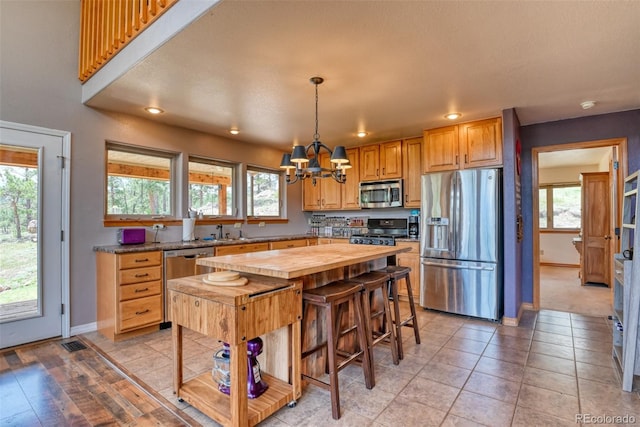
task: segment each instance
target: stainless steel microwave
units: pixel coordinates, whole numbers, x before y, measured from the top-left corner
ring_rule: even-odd
[[[378,208],[401,207],[403,206],[403,182],[401,178],[397,180],[367,182],[360,182],[359,186],[360,196],[360,208]]]

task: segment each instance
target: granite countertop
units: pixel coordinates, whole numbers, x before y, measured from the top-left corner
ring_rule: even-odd
[[[143,244],[127,245],[98,245],[93,247],[94,252],[121,253],[130,253],[160,250],[172,250],[235,245],[291,240],[300,239],[313,238],[317,236],[302,234],[298,235],[268,236],[249,238],[237,239],[206,240],[163,242],[154,243],[148,242]]]

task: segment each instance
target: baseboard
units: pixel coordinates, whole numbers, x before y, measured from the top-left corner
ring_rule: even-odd
[[[580,268],[580,265],[578,264],[566,264],[560,263],[544,262],[540,262],[539,265],[542,266],[556,267],[575,268]]]
[[[520,307],[519,308],[517,317],[515,318],[508,317],[504,316],[502,319],[502,324],[505,326],[511,326],[516,327],[518,326],[524,310],[533,310],[533,304],[531,303],[521,303]]]
[[[70,334],[72,336],[78,335],[90,332],[93,332],[97,330],[97,322],[93,322],[91,323],[77,326],[71,327]]]

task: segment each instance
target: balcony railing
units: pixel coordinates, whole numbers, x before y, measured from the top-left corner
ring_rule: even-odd
[[[79,79],[84,82],[90,77],[114,56],[127,44],[179,0],[81,0],[80,46],[79,59]]]

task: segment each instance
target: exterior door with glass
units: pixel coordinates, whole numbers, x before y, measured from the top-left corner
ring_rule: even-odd
[[[64,183],[63,155],[70,136],[61,132],[8,123],[0,121],[0,348],[8,347],[62,335],[63,329],[63,282],[65,251],[62,235],[64,216],[63,205],[67,199]]]

